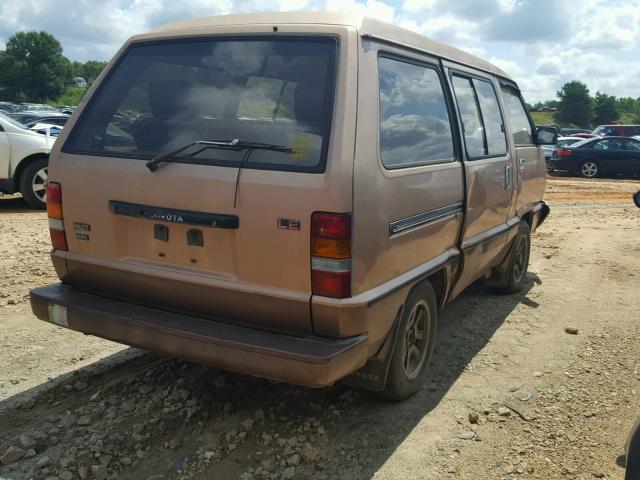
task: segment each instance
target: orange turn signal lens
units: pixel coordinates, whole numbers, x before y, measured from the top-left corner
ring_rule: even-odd
[[[58,219],[62,219],[63,218],[62,213],[62,205],[60,204],[56,204],[48,202],[47,205],[47,210],[48,218]]]
[[[63,218],[62,211],[62,202],[61,185],[56,182],[48,182],[46,187],[47,203],[47,212],[49,218],[61,219]]]
[[[319,257],[335,259],[347,259],[351,257],[351,239],[336,239],[312,237],[311,249],[313,257]]]

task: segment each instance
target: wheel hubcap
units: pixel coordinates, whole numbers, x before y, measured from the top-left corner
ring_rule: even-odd
[[[409,316],[404,334],[403,351],[403,366],[405,374],[409,379],[414,379],[419,375],[426,360],[428,341],[431,334],[431,316],[429,306],[426,300],[422,300],[415,304]]]
[[[597,173],[598,169],[597,165],[593,162],[585,162],[582,166],[581,170],[584,176],[587,177],[594,177]]]
[[[526,242],[525,238],[521,238],[516,245],[516,249],[514,253],[514,264],[513,269],[514,279],[518,282],[522,277],[526,268],[526,259],[527,253]]]
[[[48,179],[48,169],[49,168],[45,167],[36,172],[32,180],[32,188],[33,192],[38,199],[46,203],[46,183]]]

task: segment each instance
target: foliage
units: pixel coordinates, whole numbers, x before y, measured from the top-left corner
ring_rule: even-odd
[[[560,115],[547,112],[530,112],[536,124],[552,124],[557,123],[564,127],[574,127],[581,126],[587,128],[595,125],[606,124],[640,124],[640,98],[624,97],[617,97],[597,92],[595,98],[586,99],[583,91],[578,101],[587,105],[591,104],[593,108],[593,117],[591,122],[578,122],[576,117],[572,116],[568,121],[561,112]],[[547,100],[535,103],[531,108],[535,110],[545,107],[559,107],[560,102],[556,100]],[[564,85],[560,93],[565,94],[565,89],[575,94],[573,86],[568,87],[568,85],[582,82],[570,82]],[[583,85],[577,90],[583,90],[587,87]]]
[[[610,124],[616,121],[620,115],[617,106],[616,97],[599,92],[597,92],[594,101],[594,117],[593,121],[595,125]]]
[[[7,40],[5,51],[0,51],[0,98],[16,102],[31,102],[35,103],[50,102],[59,105],[76,105],[82,97],[86,89],[78,89],[72,86],[72,79],[76,76],[83,77],[89,85],[95,80],[106,64],[100,61],[76,62],[71,63],[63,54],[63,50],[59,41],[48,32],[18,32]]]
[[[73,75],[75,77],[80,77],[84,78],[89,86],[93,83],[103,69],[107,64],[107,62],[99,61],[88,61],[83,63],[75,61],[72,63]]]
[[[562,124],[574,124],[580,127],[586,128],[591,126],[594,114],[593,106],[593,102],[590,96],[588,87],[581,81],[574,80],[570,82],[565,83],[557,93],[559,99],[555,119]]]
[[[68,59],[62,55],[62,47],[58,40],[47,32],[18,32],[7,40],[6,49],[0,60],[0,85],[6,93],[2,95],[17,101],[31,101],[40,102],[59,96],[70,82],[72,73],[71,65]]]
[[[556,123],[554,117],[554,112],[530,112],[534,122],[537,125],[552,125]]]
[[[58,99],[48,102],[52,105],[57,107],[64,106],[75,106],[79,103],[86,92],[88,88],[84,87],[68,87],[62,95]]]

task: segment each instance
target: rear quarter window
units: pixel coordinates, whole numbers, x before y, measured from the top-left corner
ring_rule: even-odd
[[[455,160],[454,145],[449,114],[440,76],[435,68],[389,57],[380,56],[378,61],[379,75],[379,130],[380,140],[379,147],[382,163],[388,170],[445,161]]]

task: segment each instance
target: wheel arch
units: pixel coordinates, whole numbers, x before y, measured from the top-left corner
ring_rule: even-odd
[[[532,229],[533,215],[533,211],[531,210],[524,213],[520,216],[521,220],[527,223],[528,224],[530,229]]]

